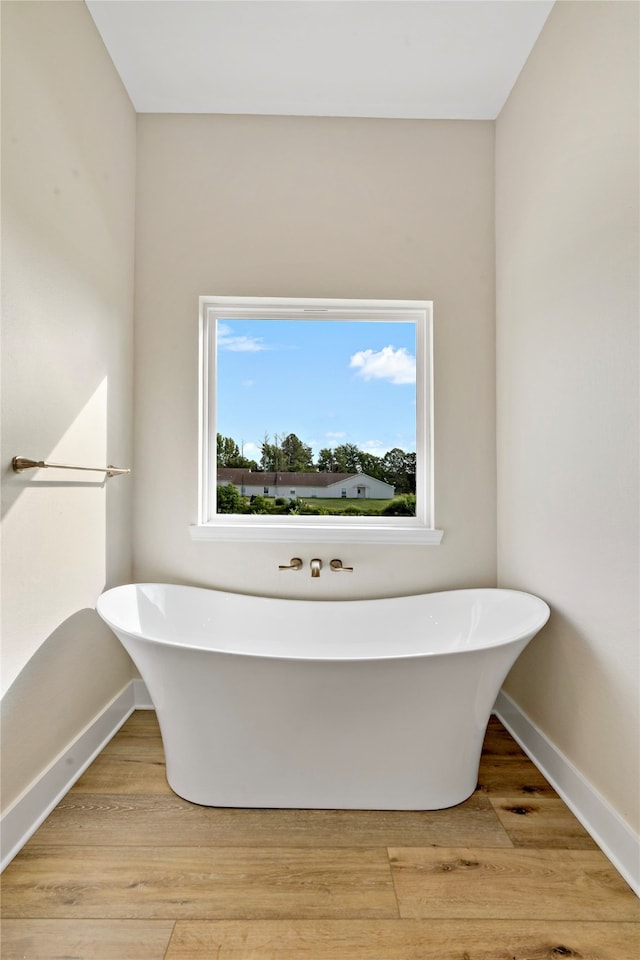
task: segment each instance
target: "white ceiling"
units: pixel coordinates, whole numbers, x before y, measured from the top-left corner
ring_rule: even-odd
[[[86,0],[87,6],[129,94],[137,112],[218,113],[442,119],[494,119],[501,110],[552,7],[554,0]]]

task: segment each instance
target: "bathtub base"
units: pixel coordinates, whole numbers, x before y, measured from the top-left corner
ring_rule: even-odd
[[[182,798],[201,805],[255,808],[432,810],[453,806],[467,799],[475,790],[484,734],[496,696],[495,671],[484,655],[467,654],[455,696],[448,691],[452,657],[361,663],[308,663],[206,655],[198,670],[191,661],[181,681],[181,658],[162,666],[163,684],[146,677],[155,704],[164,742],[169,786]],[[166,677],[172,677],[171,692],[166,687]]]
[[[197,805],[231,809],[278,809],[325,810],[430,811],[451,808],[469,799],[477,789],[477,774],[472,787],[444,797],[441,791],[427,788],[419,796],[415,793],[409,796],[405,789],[396,793],[384,790],[377,793],[375,786],[369,785],[369,789],[358,794],[335,791],[315,792],[287,790],[285,796],[282,792],[259,789],[248,796],[246,791],[230,792],[193,791],[178,789],[168,780],[171,790],[180,798]]]

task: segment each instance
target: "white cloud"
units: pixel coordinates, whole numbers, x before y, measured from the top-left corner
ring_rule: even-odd
[[[243,444],[242,449],[243,456],[248,459],[252,459],[259,460],[261,456],[261,446],[253,442],[250,441]]]
[[[380,458],[382,458],[392,449],[397,445],[388,441],[383,443],[382,441],[376,439],[372,440],[366,440],[355,445],[365,453],[370,454]]]
[[[359,446],[363,451],[369,453],[379,456],[383,456],[388,451],[389,447],[385,445],[379,440],[366,440]]]
[[[411,356],[404,347],[396,349],[390,345],[377,352],[370,349],[357,352],[350,359],[350,367],[357,369],[357,375],[366,380],[377,379],[383,379],[395,384],[404,384],[415,383],[416,375],[416,364],[415,357]]]
[[[265,344],[263,338],[233,335],[230,328],[222,323],[218,323],[217,330],[217,344],[219,349],[235,352],[259,352],[268,350],[271,348]]]
[[[329,431],[325,433],[325,437],[331,439],[342,439],[346,437],[346,433],[343,431]]]

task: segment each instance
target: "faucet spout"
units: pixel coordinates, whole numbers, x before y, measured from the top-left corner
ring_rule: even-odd
[[[314,558],[310,560],[311,574],[312,578],[316,578],[320,577],[320,572],[322,565],[322,560],[318,558]]]

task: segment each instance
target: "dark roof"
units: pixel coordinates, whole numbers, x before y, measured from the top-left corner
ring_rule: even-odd
[[[222,483],[229,482],[239,485],[243,484],[248,485],[278,486],[287,485],[294,487],[314,486],[319,487],[326,487],[335,483],[343,482],[350,478],[365,475],[354,473],[319,472],[293,472],[253,471],[242,468],[217,468],[217,480]]]

